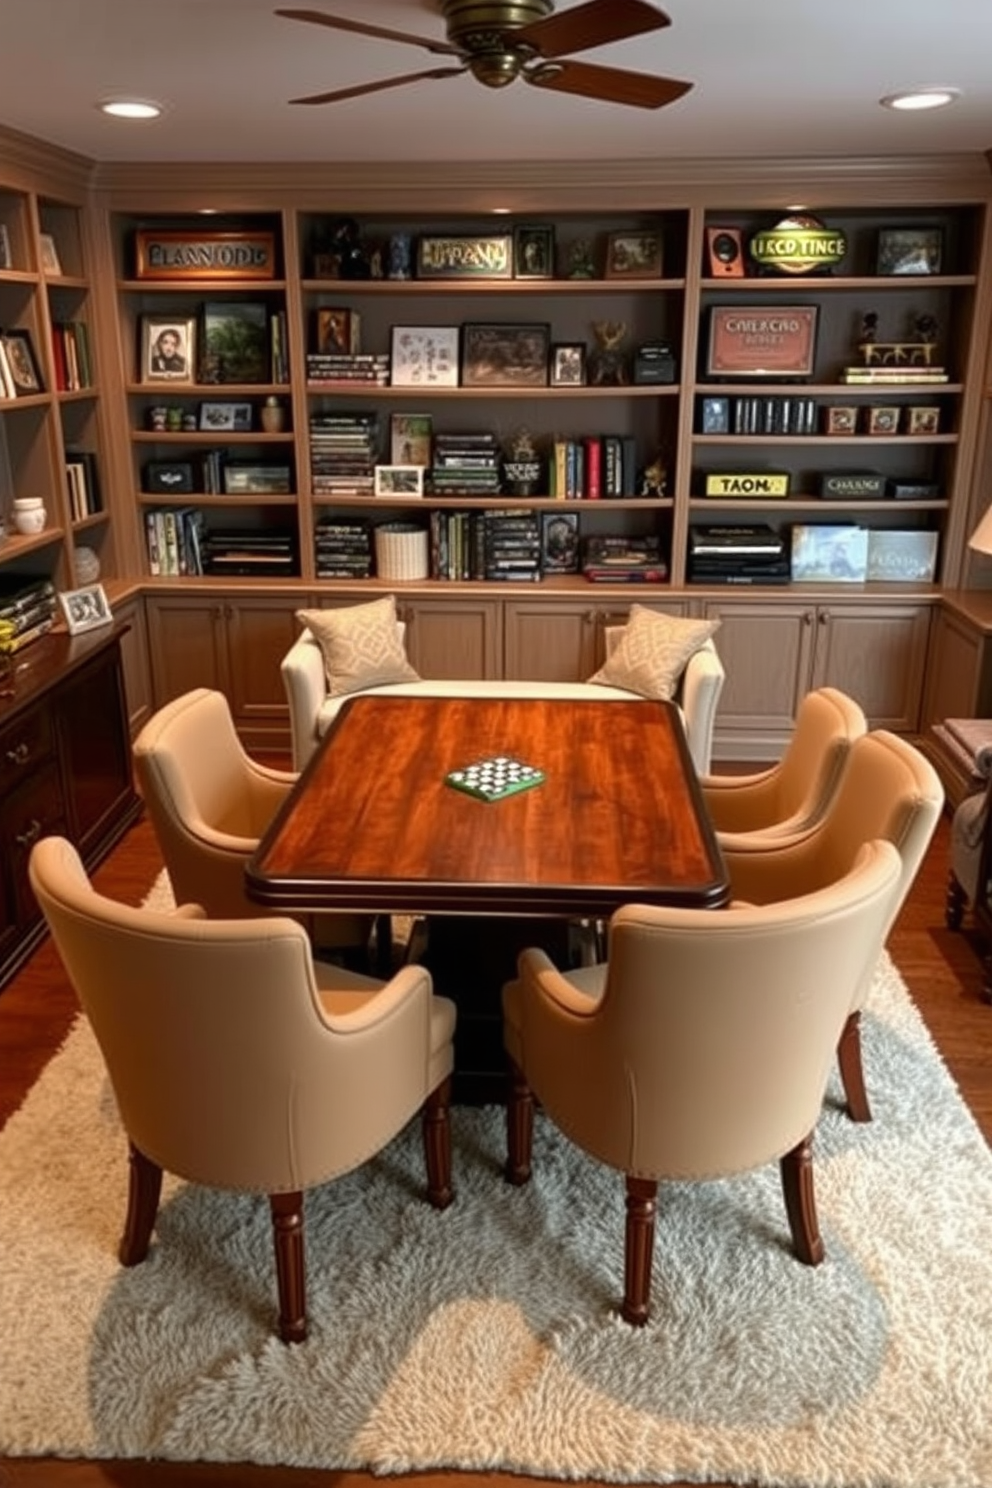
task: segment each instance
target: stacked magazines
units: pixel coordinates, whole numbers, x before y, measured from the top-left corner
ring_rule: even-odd
[[[589,582],[664,582],[668,579],[668,562],[662,557],[660,539],[657,535],[629,536],[617,534],[587,536],[582,545],[582,573]]]
[[[748,524],[744,525],[708,525],[691,527],[689,535],[689,577],[692,582],[714,584],[788,584],[791,576],[790,556],[784,538],[768,524]]]
[[[3,633],[10,635],[3,648],[8,654],[17,651],[48,632],[53,626],[57,608],[56,592],[51,580],[40,577],[33,579],[11,579],[0,582],[0,620],[3,624]]]

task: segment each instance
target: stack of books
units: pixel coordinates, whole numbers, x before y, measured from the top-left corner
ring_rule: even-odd
[[[539,516],[532,510],[509,508],[487,511],[483,515],[482,546],[482,571],[480,577],[492,581],[514,581],[537,582],[541,577],[541,528]]]
[[[374,386],[387,386],[389,382],[389,356],[385,354],[340,353],[309,353],[306,357],[307,381],[309,386],[314,387],[359,383]]]
[[[589,582],[666,582],[669,575],[668,565],[661,553],[660,539],[656,534],[639,537],[616,534],[587,536],[582,545],[582,573]]]
[[[3,629],[11,635],[4,648],[7,654],[15,653],[48,632],[53,626],[57,608],[56,591],[51,581],[43,577],[27,579],[10,577],[0,583],[0,621],[6,622]]]
[[[431,488],[435,495],[485,496],[500,493],[500,454],[495,434],[491,432],[457,434],[445,433],[435,435],[431,473]]]
[[[374,496],[374,468],[378,457],[379,429],[377,414],[369,412],[347,414],[314,412],[310,415],[311,484],[314,495],[340,498],[369,497]]]
[[[370,522],[363,518],[338,518],[326,516],[315,525],[315,558],[316,574],[319,579],[356,578],[370,578],[372,570],[372,531]]]
[[[790,555],[786,547],[785,539],[768,524],[693,526],[689,534],[689,577],[692,582],[712,584],[788,584],[791,577]]]
[[[204,536],[201,543],[204,573],[210,575],[258,577],[296,577],[298,573],[295,551],[295,535],[291,530],[267,529],[263,531],[211,531]]]

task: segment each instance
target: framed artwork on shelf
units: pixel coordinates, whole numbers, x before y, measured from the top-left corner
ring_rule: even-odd
[[[850,405],[835,405],[824,409],[824,432],[829,435],[836,436],[844,436],[853,435],[857,432],[858,410],[856,406]]]
[[[866,579],[869,529],[855,525],[797,524],[792,526],[791,575],[793,581],[848,582],[862,582]]]
[[[939,227],[925,228],[901,228],[879,229],[876,273],[880,276],[909,275],[938,275],[942,272],[943,234]]]
[[[229,464],[222,466],[222,481],[224,494],[264,495],[269,494],[288,494],[291,489],[291,472],[289,466],[269,464]]]
[[[554,228],[550,226],[519,226],[514,229],[513,250],[514,277],[518,279],[549,279],[555,276],[555,239]]]
[[[170,317],[158,315],[143,315],[141,321],[140,382],[194,382],[196,344],[196,318]]]
[[[586,382],[586,346],[582,343],[556,343],[551,348],[550,371],[550,385],[555,387],[583,386]]]
[[[57,597],[70,634],[78,634],[111,623],[113,616],[103,587],[99,583],[74,590],[61,592]]]
[[[419,465],[376,465],[374,469],[374,495],[379,496],[396,496],[419,497],[423,495],[424,483],[424,467]]]
[[[528,387],[547,386],[549,373],[550,327],[547,323],[519,324],[499,324],[468,323],[463,328],[461,376],[462,385],[468,387]]]
[[[6,223],[0,223],[0,270],[6,270],[13,268],[9,232]]]
[[[252,427],[252,405],[248,403],[205,402],[200,405],[198,426],[201,431],[215,431],[248,432]]]
[[[390,461],[393,466],[414,466],[429,467],[432,459],[432,441],[433,423],[431,415],[418,413],[393,413],[390,419]]]
[[[426,327],[422,326],[393,326],[391,337],[390,381],[393,387],[458,387],[459,353],[459,328],[455,326]]]
[[[739,304],[711,307],[705,368],[707,377],[737,377],[809,377],[813,372],[818,310],[816,305],[780,306]]]
[[[270,380],[270,363],[268,333],[268,310],[263,302],[232,301],[205,303],[201,314],[202,339],[200,351],[199,381],[209,384],[239,384],[264,383]]]
[[[360,313],[344,307],[319,307],[315,313],[315,348],[318,354],[353,355],[360,352]]]
[[[906,412],[907,418],[907,432],[911,435],[932,435],[938,433],[940,420],[940,410],[938,406],[924,405],[909,406]]]
[[[44,392],[44,387],[29,331],[22,329],[0,333],[0,359],[3,365],[0,369],[0,383],[5,384],[9,397],[24,397]]]
[[[889,436],[897,434],[899,430],[901,411],[898,405],[877,405],[867,409],[866,414],[867,423],[866,427],[868,435],[879,436]]]
[[[730,398],[720,396],[702,397],[701,404],[700,432],[704,434],[717,435],[730,433]]]
[[[609,233],[607,241],[605,275],[606,279],[627,278],[656,278],[661,276],[663,264],[661,233],[655,232],[622,232]]]
[[[135,277],[141,279],[201,281],[211,279],[244,280],[273,279],[275,275],[275,237],[271,231],[142,230],[135,233]]]
[[[39,235],[39,253],[41,270],[45,274],[51,276],[61,276],[63,272],[54,237],[46,232]]]
[[[485,235],[454,234],[437,236],[425,235],[418,238],[416,254],[416,277],[420,279],[510,279],[513,272],[513,239],[510,233]]]

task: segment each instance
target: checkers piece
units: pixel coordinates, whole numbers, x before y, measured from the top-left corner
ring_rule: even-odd
[[[544,783],[545,776],[542,771],[515,758],[501,755],[479,760],[449,773],[444,780],[450,786],[484,801],[495,801]]]

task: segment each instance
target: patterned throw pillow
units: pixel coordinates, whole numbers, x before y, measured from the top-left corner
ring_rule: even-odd
[[[594,683],[606,684],[625,689],[651,699],[667,700],[675,696],[686,662],[715,633],[720,623],[719,619],[700,620],[677,617],[633,603],[628,621],[612,653],[603,666],[589,680]]]
[[[300,610],[295,617],[312,632],[322,651],[330,696],[340,696],[378,685],[420,680],[418,675],[407,659],[396,614],[395,598],[391,595],[375,601],[332,609]]]

